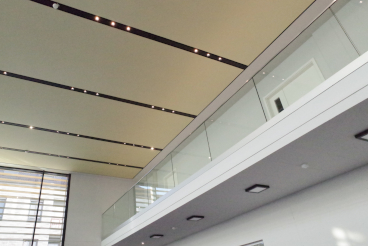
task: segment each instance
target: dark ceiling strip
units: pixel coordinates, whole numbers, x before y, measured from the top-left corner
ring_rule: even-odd
[[[47,153],[20,149],[5,147],[0,147],[0,149],[12,151],[27,153],[55,157],[67,159],[83,161],[110,165],[117,166],[133,168],[139,169],[143,169],[143,167],[132,166],[130,165],[120,164],[108,162],[93,160],[75,157],[60,155]]]
[[[78,9],[73,8],[69,6],[52,1],[48,0],[30,0],[32,1],[52,8],[54,4],[57,9],[61,11],[93,21],[108,26],[127,32],[155,41],[183,50],[223,63],[242,69],[246,69],[248,66],[231,60],[196,48],[162,37],[136,28],[107,19]],[[95,18],[98,17],[98,19]]]
[[[76,137],[84,138],[88,139],[95,140],[112,143],[141,148],[153,150],[162,151],[162,149],[143,145],[136,144],[125,142],[118,141],[100,138],[90,136],[79,134],[68,132],[50,129],[33,126],[9,122],[7,121],[1,121],[1,124],[19,127],[26,128],[33,130],[37,130],[42,131],[59,134]]]
[[[92,91],[79,88],[65,85],[52,82],[43,80],[22,75],[0,70],[0,74],[3,75],[32,82],[36,83],[55,87],[81,93],[99,97],[112,100],[130,104],[155,110],[172,114],[175,114],[192,118],[196,118],[196,115],[194,115],[174,110],[143,103],[130,100],[109,95]]]

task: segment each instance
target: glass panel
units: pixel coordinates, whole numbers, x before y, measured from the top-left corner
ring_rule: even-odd
[[[130,218],[136,213],[135,210],[135,206],[134,189],[131,189],[120,198],[115,204],[115,211],[114,213],[116,221],[116,224],[119,225],[123,223]]]
[[[149,202],[150,204],[152,203],[164,195],[172,189],[175,185],[174,186],[174,181],[173,168],[171,158],[171,154],[168,156],[160,163],[146,176]]]
[[[38,246],[58,245],[58,246],[62,244],[62,240],[65,214],[67,198],[68,184],[68,177],[64,175],[50,174],[44,174],[44,176],[41,193],[41,198],[38,210],[37,223],[35,233],[35,240]]]
[[[148,191],[147,176],[143,178],[135,185],[134,189],[135,191],[136,210],[136,213],[140,212],[142,210],[147,207],[150,203],[149,204]]]
[[[213,159],[217,157],[266,122],[265,116],[256,91],[253,81],[251,80],[221,107],[205,122],[208,136],[211,153]]]
[[[254,80],[267,116],[267,118],[271,118],[281,112],[290,105],[309,92],[359,56],[351,43],[331,11],[332,10],[328,10],[321,16],[278,55],[258,73],[255,75]]]
[[[342,26],[357,50],[361,54],[365,53],[368,49],[368,28],[367,30],[368,22],[368,2],[365,0],[338,0],[331,8],[331,9]]]
[[[102,237],[104,238],[112,234],[114,230],[118,225],[115,223],[114,212],[114,205],[104,212],[102,216]]]
[[[175,184],[178,185],[207,164],[211,161],[211,157],[204,123],[185,140],[172,152],[172,160],[175,180]]]

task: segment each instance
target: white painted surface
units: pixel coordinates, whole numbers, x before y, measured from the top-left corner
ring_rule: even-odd
[[[309,245],[318,246],[359,246],[368,245],[368,188],[368,165],[360,168],[294,194],[240,216],[196,234],[173,243],[169,246],[190,246],[194,245],[209,246],[237,246],[263,239],[265,246],[305,246]],[[266,192],[272,192],[272,188]]]
[[[102,213],[128,190],[133,184],[133,180],[105,176],[76,173],[72,173],[70,190],[67,222],[65,242],[66,246],[101,246],[101,223]]]

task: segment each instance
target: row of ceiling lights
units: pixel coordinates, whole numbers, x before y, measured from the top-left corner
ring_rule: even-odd
[[[38,83],[63,89],[69,89],[76,92],[85,93],[89,95],[93,95],[102,97],[103,98],[130,104],[147,108],[150,108],[156,110],[160,110],[169,113],[177,114],[188,117],[195,118],[196,118],[196,115],[194,115],[169,109],[165,109],[165,108],[147,104],[134,101],[104,94],[99,94],[101,93],[90,91],[85,90],[87,89],[81,89],[76,87],[72,87],[61,84],[56,83],[33,78],[13,73],[9,73],[5,71],[3,71],[3,75],[7,75],[11,77],[18,78],[20,78],[24,80]]]
[[[32,130],[37,130],[44,131],[52,133],[56,133],[66,135],[78,137],[95,140],[106,142],[114,143],[119,144],[130,146],[147,149],[156,150],[160,151],[163,149],[141,145],[130,143],[112,140],[94,137],[73,133],[63,131],[48,129],[40,127],[30,126],[25,125],[16,123],[1,121],[2,124],[6,124],[7,125],[20,127],[24,128],[28,128]]]
[[[261,184],[255,184],[244,190],[247,192],[250,193],[260,193],[270,188],[270,186]],[[188,216],[187,221],[199,221],[205,218],[204,216],[200,215],[193,215],[189,217]],[[154,234],[149,237],[152,239],[158,239],[164,237],[164,235],[162,234]],[[177,229],[175,228],[177,227],[172,227],[173,230]],[[140,243],[143,245],[146,243],[144,242]]]
[[[121,25],[125,26],[125,30],[127,31],[131,31],[133,29],[129,26],[124,25],[122,24],[118,24]],[[110,21],[110,25],[113,27],[117,26],[117,23],[114,21]],[[58,9],[60,5],[58,3],[54,3],[53,6],[54,9]],[[95,21],[99,22],[101,18],[99,16],[95,16],[94,19]],[[198,49],[194,49],[193,51],[198,54],[200,50]],[[207,57],[211,57],[211,54],[209,53],[206,54]],[[222,57],[220,57],[216,58],[220,61],[222,61]],[[207,52],[203,51],[201,52],[205,52],[205,53]]]

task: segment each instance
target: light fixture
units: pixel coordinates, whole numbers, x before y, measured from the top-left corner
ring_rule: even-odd
[[[144,242],[140,243],[143,245],[144,245]]]
[[[155,235],[151,235],[150,238],[154,239],[158,239],[163,237],[165,235],[159,234],[153,234]]]
[[[175,113],[175,111],[172,111],[172,113]]]
[[[112,21],[111,24],[111,26],[115,26],[115,22]]]
[[[365,141],[368,141],[368,129],[366,130],[365,130],[362,132],[355,135],[355,138]]]
[[[59,8],[59,4],[57,3],[55,3],[52,5],[54,9],[58,9]]]
[[[163,111],[166,109],[162,108]]]
[[[189,217],[186,219],[189,221],[198,221],[204,219],[204,216],[194,215]]]
[[[197,53],[198,51],[198,49],[195,49],[194,52]]]
[[[100,93],[96,93],[96,96],[100,95],[98,94]]]
[[[71,90],[74,90],[74,87],[71,87]]]
[[[2,73],[5,75],[7,75],[7,72],[5,71]]]
[[[127,26],[126,29],[128,31],[132,30],[131,29],[131,27]]]
[[[152,106],[152,108],[155,108],[155,106]]]
[[[211,54],[207,53],[207,57],[211,56],[209,55]]]
[[[262,73],[265,74],[265,72]]]
[[[84,90],[84,94],[85,93],[88,91]]]
[[[170,228],[173,230],[174,230],[178,229],[175,227]]]
[[[249,193],[259,193],[264,191],[265,190],[270,188],[270,187],[266,185],[256,184],[246,189],[245,191]]]
[[[151,146],[151,150],[154,150],[153,146],[152,148]]]
[[[271,77],[276,77],[274,75]]]
[[[69,133],[66,134],[69,135]]]
[[[31,126],[28,128],[32,129],[35,127]]]
[[[95,20],[98,21],[100,20],[99,16],[95,16]]]
[[[79,137],[79,133],[77,136]]]
[[[360,1],[360,3],[363,3],[363,1]]]
[[[2,124],[4,124],[4,121],[2,121]]]
[[[221,61],[223,59],[220,57],[217,59]]]

